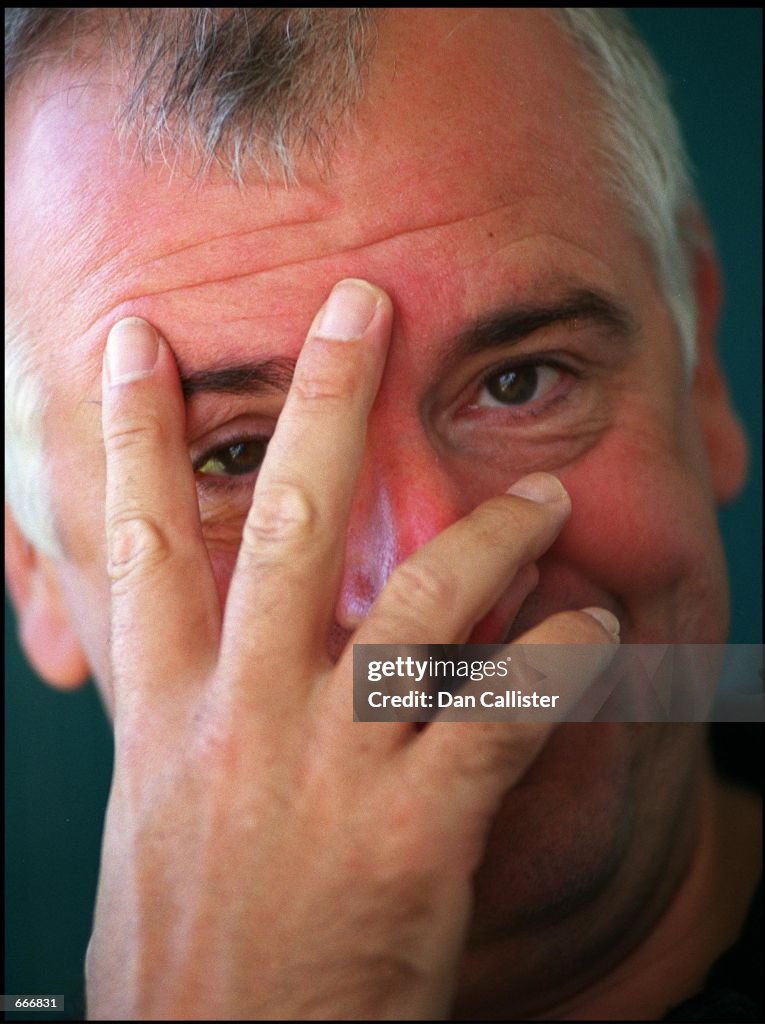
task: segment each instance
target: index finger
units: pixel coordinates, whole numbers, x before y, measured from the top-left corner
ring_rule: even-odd
[[[106,460],[106,528],[111,586],[111,649],[116,705],[129,691],[140,697],[149,687],[157,693],[175,683],[186,686],[216,654],[220,623],[219,600],[202,535],[193,472],[184,436],[185,414],[176,365],[170,347],[145,320],[133,317],[118,322],[110,332],[104,359],[102,418]]]

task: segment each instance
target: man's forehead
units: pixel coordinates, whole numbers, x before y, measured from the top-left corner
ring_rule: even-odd
[[[340,140],[331,175],[325,180],[308,169],[297,188],[249,183],[239,190],[220,174],[199,187],[174,168],[142,166],[118,147],[110,127],[115,97],[71,79],[49,84],[11,161],[14,189],[9,230],[20,243],[13,256],[23,291],[52,292],[60,309],[70,303],[70,332],[79,338],[93,327],[102,339],[104,320],[129,312],[156,317],[164,305],[194,345],[214,345],[246,315],[266,333],[293,315],[305,326],[306,309],[322,300],[335,277],[361,273],[352,267],[354,260],[366,262],[368,275],[395,294],[397,287],[415,285],[424,264],[477,274],[504,246],[547,231],[549,198],[587,182],[588,134],[560,118],[575,92],[589,87],[555,28],[537,13],[425,10],[382,18],[377,53],[355,131]],[[579,189],[573,221],[585,222],[591,189]],[[558,237],[580,244],[577,223],[567,225],[557,218]],[[549,61],[549,46],[566,52],[570,68],[562,77],[560,61]],[[562,81],[573,76],[576,89],[561,89]],[[547,58],[531,46],[543,38]],[[430,33],[429,44],[423,52],[422,32]],[[593,208],[592,222],[603,213]]]
[[[437,200],[443,217],[461,213],[462,192],[474,188],[476,172],[496,186],[499,196],[516,186],[519,194],[534,168],[533,155],[555,176],[582,159],[592,141],[585,98],[592,102],[592,90],[569,45],[555,25],[538,10],[440,9],[401,10],[383,15],[364,97],[354,115],[355,131],[341,132],[330,175],[324,178],[305,163],[300,166],[299,208],[296,212],[295,194],[273,185],[263,218],[251,207],[252,227],[314,217],[331,195],[359,208],[364,228],[386,225],[393,214]],[[146,206],[136,139],[128,138],[120,150],[110,124],[126,93],[124,75],[107,64],[77,68],[54,67],[44,77],[34,76],[25,93],[27,104],[12,128],[12,145],[24,165],[26,190],[38,212],[55,207],[60,218],[69,212],[60,199],[77,200],[95,208],[117,202],[127,220]],[[215,205],[216,191],[207,189],[204,200],[222,230],[230,200],[223,176],[217,176],[223,201]],[[183,180],[191,162],[168,148],[165,180]],[[183,205],[179,189],[172,199],[182,220],[194,221],[196,196],[190,187]],[[454,162],[471,180],[455,191]],[[377,192],[396,195],[395,209],[377,200]],[[254,169],[248,185],[261,185],[260,174]],[[545,187],[537,173],[536,188]]]

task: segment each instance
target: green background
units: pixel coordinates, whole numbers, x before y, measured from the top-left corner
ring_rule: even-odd
[[[670,77],[674,102],[683,126],[726,273],[727,300],[720,339],[722,359],[730,377],[735,403],[746,425],[752,448],[751,479],[741,499],[720,514],[731,571],[733,598],[732,642],[749,643],[762,641],[762,482],[761,225],[762,13],[760,9],[640,8],[628,10]],[[65,994],[68,1011],[50,1019],[76,1019],[81,1014],[82,962],[88,936],[97,870],[99,836],[109,781],[112,740],[93,687],[71,695],[56,694],[38,681],[26,665],[15,638],[15,625],[9,611],[6,620],[6,993]]]

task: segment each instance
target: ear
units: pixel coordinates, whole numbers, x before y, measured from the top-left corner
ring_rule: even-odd
[[[722,284],[720,270],[711,244],[699,248],[696,253],[695,286],[698,316],[697,335],[697,360],[693,380],[693,397],[706,451],[713,491],[718,503],[727,503],[738,496],[745,482],[748,462],[747,442],[742,426],[732,406],[723,372],[718,359],[716,342],[722,299]]]
[[[23,534],[6,504],[5,515],[5,541],[7,582],[18,620],[20,642],[28,660],[38,675],[54,687],[65,690],[76,689],[89,678],[89,666],[64,603],[54,562],[46,556],[42,556]]]

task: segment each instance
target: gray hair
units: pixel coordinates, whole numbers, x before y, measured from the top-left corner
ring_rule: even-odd
[[[158,8],[36,9],[6,9],[6,87],[38,64],[49,65],[53,61],[90,63],[94,40],[99,63],[107,57],[128,76],[125,99],[114,124],[121,136],[135,135],[146,160],[158,154],[169,164],[189,150],[198,156],[198,176],[203,177],[215,161],[240,183],[251,163],[269,178],[276,166],[294,184],[294,164],[306,152],[320,162],[325,162],[335,130],[360,97],[374,38],[374,9],[340,8]]]
[[[623,10],[604,8],[549,8],[548,12],[573,42],[587,70],[591,73],[602,98],[600,142],[605,182],[625,205],[633,230],[648,243],[660,286],[675,323],[688,374],[695,364],[697,315],[694,288],[694,257],[698,249],[709,244],[696,214],[700,206],[692,178],[690,164],[676,117],[672,109],[664,76]]]
[[[385,9],[173,8],[66,9],[6,8],[6,97],[19,79],[54,61],[93,60],[87,44],[96,42],[96,60],[105,52],[126,72],[130,83],[115,125],[121,138],[137,137],[145,160],[158,155],[168,164],[187,152],[196,153],[201,176],[215,161],[240,183],[253,164],[266,179],[279,169],[287,185],[294,183],[296,162],[306,154],[328,170],[335,133],[345,124],[363,92],[364,75],[373,54],[376,22]],[[696,315],[692,268],[694,253],[703,240],[693,233],[696,200],[683,143],[661,72],[624,14],[616,9],[544,8],[572,43],[602,96],[600,142],[606,187],[613,189],[625,206],[633,230],[648,243],[659,282],[674,321],[688,371],[695,360]],[[6,322],[6,496],[20,528],[42,553],[61,556],[46,485],[43,439],[44,396],[33,363],[34,344],[20,322]]]

